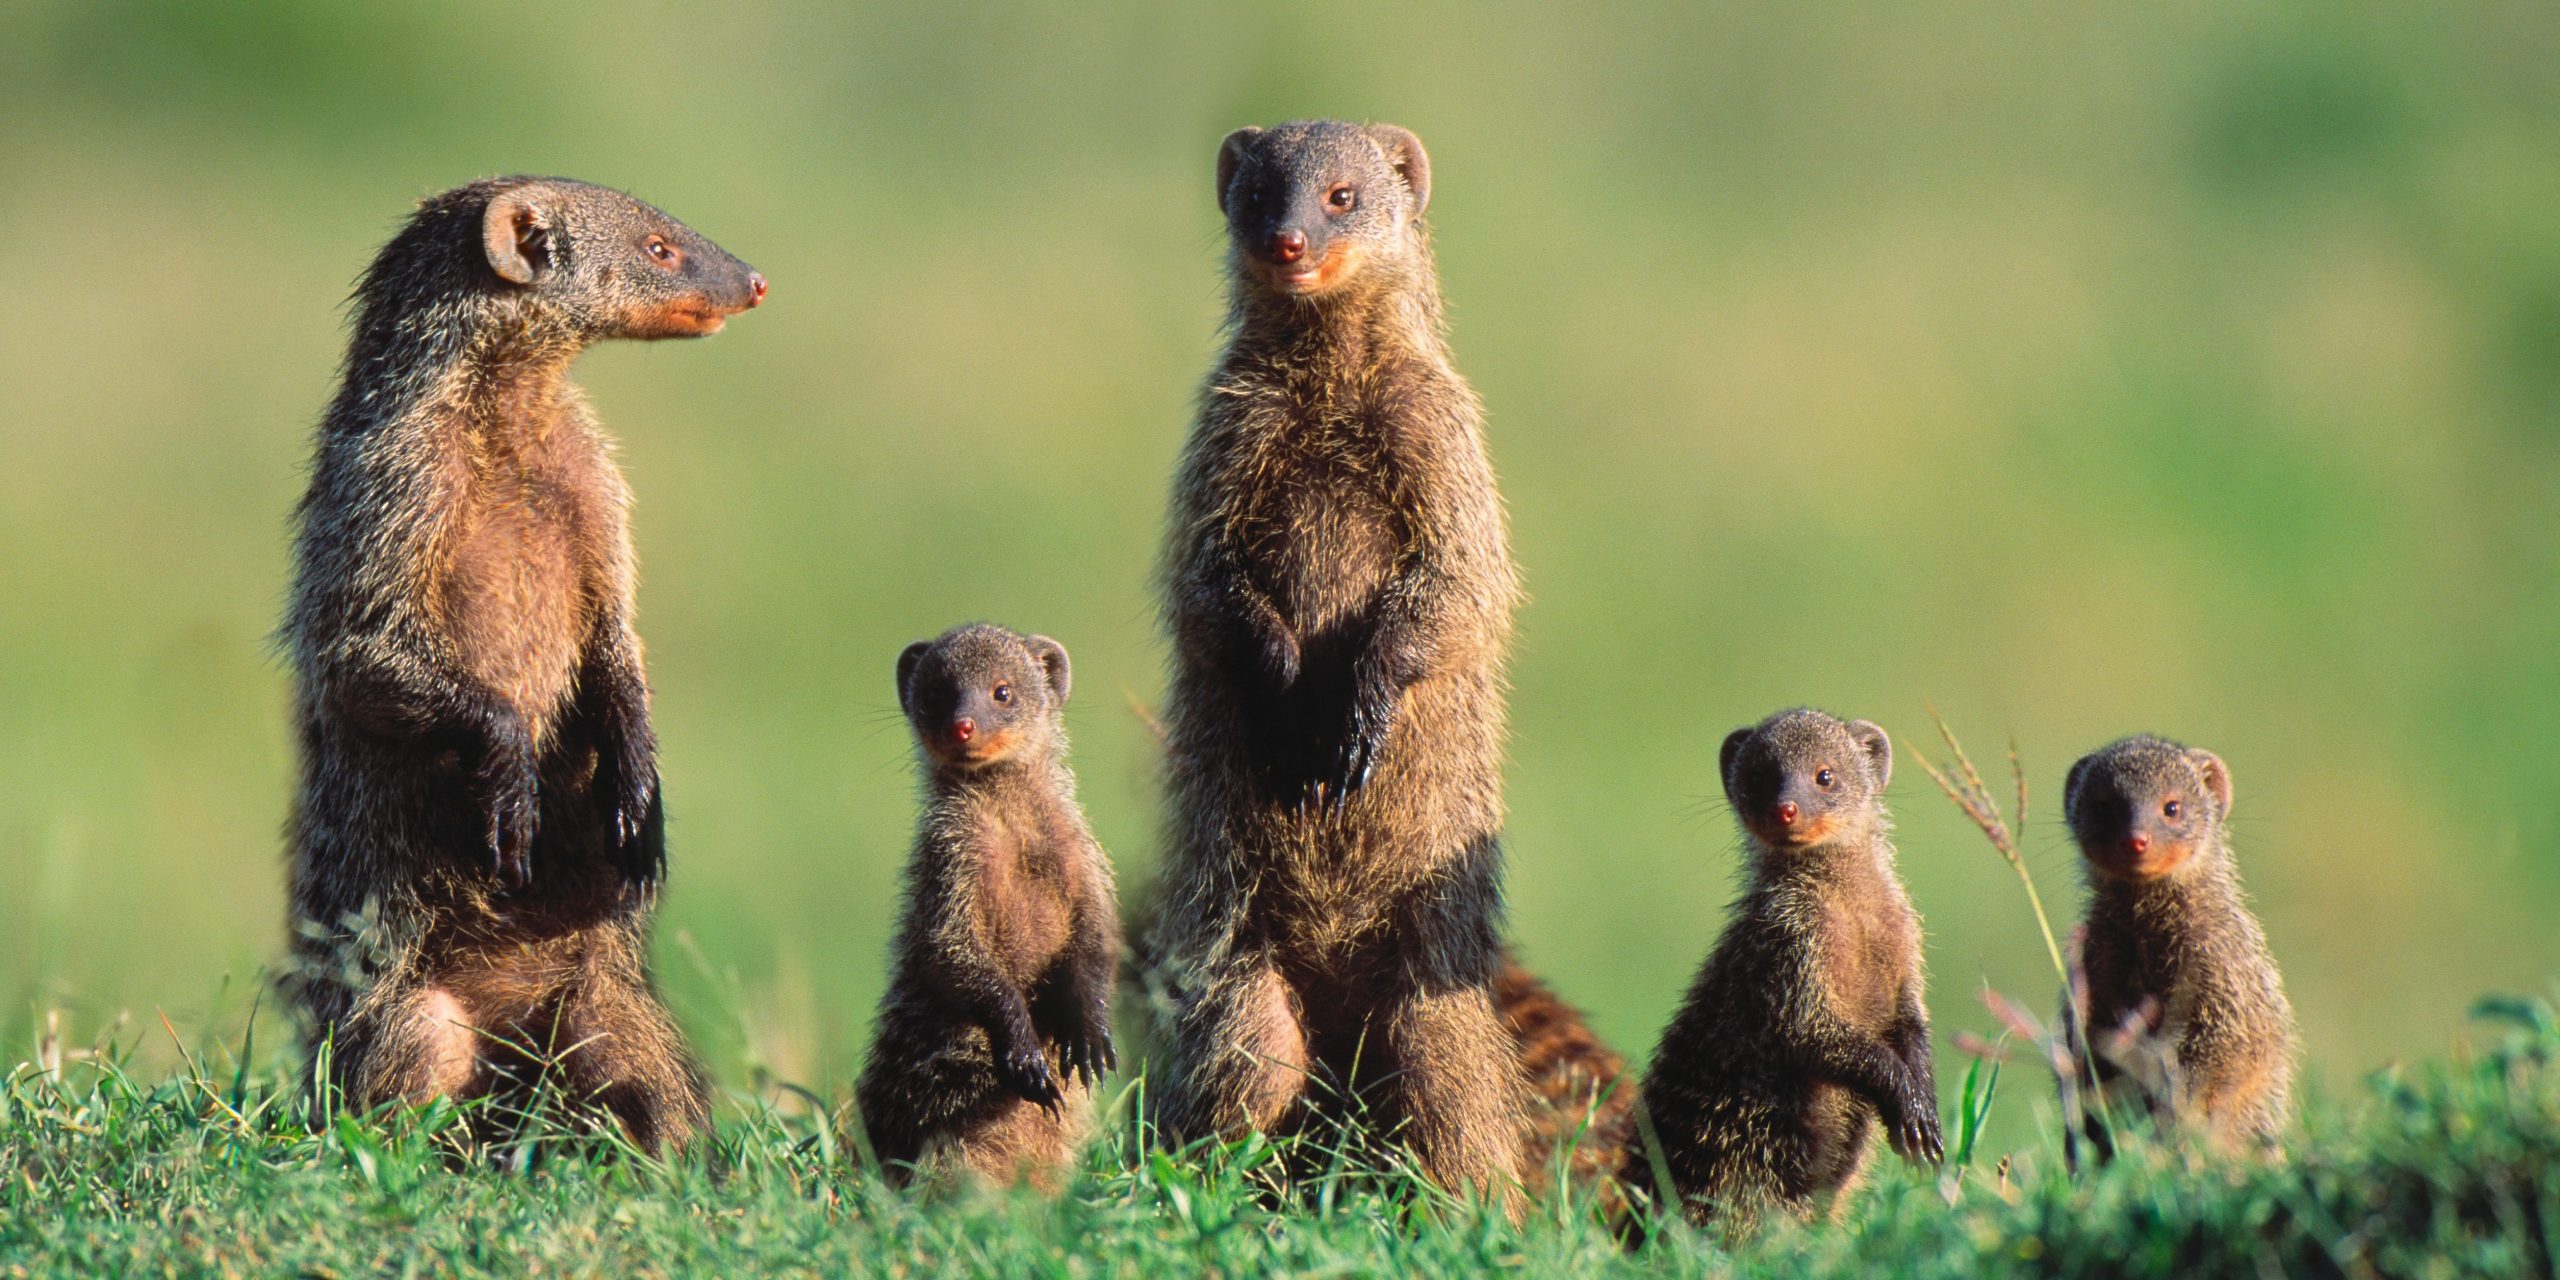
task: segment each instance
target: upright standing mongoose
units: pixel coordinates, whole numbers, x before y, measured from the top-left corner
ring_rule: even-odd
[[[299,508],[295,579],[282,637],[294,665],[301,779],[289,829],[294,999],[310,1025],[315,1076],[355,1105],[526,1090],[544,1067],[556,1069],[569,1097],[608,1109],[645,1148],[685,1143],[707,1119],[706,1086],[646,975],[647,922],[665,859],[655,746],[633,605],[626,485],[568,367],[594,340],[704,336],[765,297],[764,278],[672,217],[620,192],[552,177],[477,181],[426,200],[364,273],[341,387],[320,426],[310,487]]]
[[[1114,1062],[1109,1007],[1120,953],[1112,871],[1077,805],[1061,714],[1071,686],[1068,654],[1055,640],[974,624],[908,647],[897,662],[899,698],[917,739],[927,799],[909,869],[905,912],[868,1062],[858,1084],[858,1105],[874,1151],[901,1183],[915,1171],[962,1171],[999,1186],[1025,1180],[1051,1192],[1063,1186],[1091,1129],[1092,1092]]]
[[[2120,1099],[2142,1106],[2163,1122],[2193,1122],[2226,1148],[2273,1143],[2287,1119],[2296,1038],[2292,1014],[2259,924],[2247,907],[2227,838],[2234,793],[2229,769],[2215,754],[2147,735],[2120,740],[2074,763],[2065,780],[2065,816],[2084,857],[2089,897],[2081,955],[2087,986],[2086,1030],[2098,1102]],[[2091,1115],[2091,1134],[2102,1152],[2109,1149],[2103,1105]]]
[[[1175,1138],[1296,1129],[1317,1105],[1351,1104],[1395,1134],[1442,1187],[1508,1192],[1521,1176],[1528,1101],[1519,1048],[1494,1007],[1499,944],[1503,656],[1519,591],[1475,396],[1451,366],[1423,217],[1432,187],[1423,144],[1405,129],[1326,121],[1237,130],[1220,146],[1216,188],[1230,234],[1231,342],[1206,387],[1175,487],[1167,581],[1174,664],[1168,715],[1170,830],[1160,928],[1175,989],[1156,1119]]]
[[[1749,1220],[1770,1204],[1801,1213],[1819,1196],[1846,1190],[1862,1172],[1879,1119],[1893,1148],[1910,1160],[1939,1160],[1941,1141],[1923,986],[1920,923],[1896,874],[1883,795],[1891,773],[1891,743],[1880,726],[1796,708],[1730,734],[1720,749],[1724,788],[1746,838],[1745,886],[1732,920],[1660,1041],[1643,1087],[1644,1104],[1674,1183],[1673,1194],[1694,1219]],[[1640,1144],[1629,1155],[1626,1174],[1633,1185],[1651,1185],[1650,1155]]]

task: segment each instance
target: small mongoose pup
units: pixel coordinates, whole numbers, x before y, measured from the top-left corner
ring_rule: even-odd
[[[1236,130],[1219,147],[1215,186],[1230,238],[1231,340],[1208,381],[1175,484],[1166,582],[1174,667],[1167,711],[1169,830],[1159,929],[1174,991],[1154,1116],[1174,1139],[1297,1130],[1315,1108],[1355,1110],[1406,1147],[1439,1186],[1507,1195],[1520,1183],[1530,1101],[1519,1048],[1494,1005],[1500,946],[1504,657],[1519,590],[1476,397],[1451,365],[1424,218],[1433,186],[1421,140],[1397,126],[1320,121]]]
[[[575,1102],[605,1107],[644,1149],[683,1144],[706,1123],[709,1098],[699,1071],[646,976],[647,929],[666,854],[648,691],[635,631],[627,490],[603,431],[567,372],[580,351],[598,339],[700,337],[765,297],[765,279],[681,222],[621,192],[565,179],[517,177],[471,183],[425,200],[362,276],[341,386],[322,422],[295,547],[295,577],[281,639],[294,668],[300,777],[288,834],[294,962],[287,986],[308,1026],[316,1081],[355,1106],[511,1091],[519,1099],[549,1069]]]
[[[1743,891],[1730,923],[1662,1037],[1643,1085],[1643,1103],[1674,1185],[1656,1204],[1676,1199],[1694,1220],[1749,1221],[1770,1205],[1804,1214],[1818,1197],[1851,1188],[1862,1172],[1879,1119],[1893,1149],[1913,1161],[1937,1161],[1942,1149],[1922,974],[1921,925],[1897,876],[1883,795],[1891,773],[1891,742],[1878,725],[1796,708],[1730,734],[1720,749],[1724,788],[1748,844]],[[1640,1143],[1628,1155],[1630,1184],[1652,1186],[1650,1155]]]
[[[904,917],[857,1100],[873,1151],[897,1182],[961,1172],[984,1184],[1063,1188],[1091,1131],[1092,1094],[1114,1062],[1110,1003],[1120,954],[1114,876],[1076,801],[1062,714],[1071,686],[1068,654],[1056,641],[980,623],[907,647],[897,662],[898,697],[916,737],[926,802],[909,867]]]
[[[2126,737],[2076,762],[2066,776],[2064,802],[2067,823],[2084,856],[2089,901],[2081,950],[2088,1004],[2085,1022],[2097,1103],[2132,1102],[2163,1123],[2194,1124],[2226,1150],[2273,1144],[2286,1121],[2297,1044],[2293,1017],[2259,924],[2247,906],[2227,837],[2234,792],[2230,771],[2219,756],[2153,736]],[[2102,1154],[2110,1149],[2103,1105],[2091,1107],[2090,1134]]]

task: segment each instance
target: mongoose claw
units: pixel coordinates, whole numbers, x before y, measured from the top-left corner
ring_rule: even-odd
[[[1936,1165],[1944,1162],[1943,1138],[1939,1121],[1933,1110],[1925,1107],[1915,1107],[1904,1110],[1889,1130],[1890,1143],[1896,1153],[1913,1162]]]
[[[508,891],[520,891],[531,885],[530,846],[536,823],[535,786],[530,776],[519,785],[500,788],[488,800],[486,815],[486,841],[494,872]]]
[[[1337,755],[1337,780],[1327,788],[1330,807],[1337,812],[1346,806],[1351,795],[1367,786],[1374,776],[1385,746],[1393,715],[1391,703],[1373,707],[1364,700],[1354,702],[1344,741]]]
[[[1056,1074],[1035,1039],[1026,1039],[1003,1054],[999,1061],[999,1072],[1008,1086],[1025,1099],[1053,1111],[1057,1110],[1062,1100],[1062,1090]]]
[[[1109,1070],[1116,1065],[1116,1057],[1107,1032],[1095,1033],[1089,1031],[1061,1040],[1059,1048],[1065,1073],[1070,1080],[1079,1079],[1089,1088],[1098,1088]]]

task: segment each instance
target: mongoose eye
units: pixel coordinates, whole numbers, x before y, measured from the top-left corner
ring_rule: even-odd
[[[1834,772],[1828,768],[1821,768],[1816,771],[1815,778],[1816,785],[1822,788],[1831,788],[1834,783]]]
[[[1356,205],[1356,192],[1349,184],[1340,184],[1332,188],[1328,195],[1328,202],[1336,211],[1348,211]]]
[[[662,265],[671,268],[677,266],[682,260],[682,253],[661,237],[653,235],[645,243],[645,249],[649,256]]]
[[[1012,696],[1012,691],[1009,683],[999,683],[991,689],[991,696],[997,703],[1010,703]]]
[[[2172,799],[2165,802],[2162,808],[2163,815],[2167,818],[2174,820],[2181,816],[2183,807],[2180,801]]]

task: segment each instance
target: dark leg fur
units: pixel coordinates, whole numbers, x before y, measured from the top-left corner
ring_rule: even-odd
[[[584,1105],[600,1107],[617,1119],[636,1146],[651,1153],[685,1148],[708,1127],[710,1105],[708,1088],[667,1011],[638,971],[616,963],[592,963],[560,996],[553,1059],[570,1095]]]

